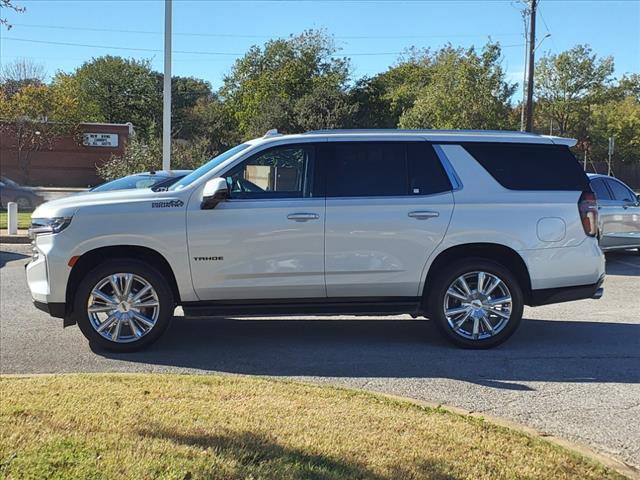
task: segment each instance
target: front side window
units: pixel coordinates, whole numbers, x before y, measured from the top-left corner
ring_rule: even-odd
[[[606,181],[613,194],[614,199],[618,201],[630,202],[633,201],[634,196],[631,191],[624,186],[624,185],[617,181],[608,179]]]
[[[299,198],[311,196],[310,188],[313,172],[313,153],[314,149],[312,145],[287,145],[269,149],[259,153],[242,162],[224,175],[229,186],[230,198]]]

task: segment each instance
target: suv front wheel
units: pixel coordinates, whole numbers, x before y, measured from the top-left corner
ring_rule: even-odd
[[[430,317],[446,338],[457,345],[468,348],[488,348],[501,344],[515,332],[521,320],[523,312],[523,295],[520,287],[514,276],[503,266],[492,261],[478,258],[469,258],[455,263],[450,266],[436,278],[430,287],[427,301]]]
[[[74,305],[74,315],[82,332],[92,345],[96,345],[109,350],[123,352],[138,350],[156,341],[166,329],[173,315],[174,305],[172,292],[164,277],[154,268],[145,263],[131,259],[115,259],[101,264],[88,273],[82,281],[76,294]]]

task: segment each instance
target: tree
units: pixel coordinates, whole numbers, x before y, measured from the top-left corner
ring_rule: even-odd
[[[18,13],[22,13],[26,11],[26,7],[22,7],[18,6],[11,0],[0,0],[0,12],[3,8],[5,9],[9,9],[14,11]],[[9,31],[13,26],[4,18],[0,17],[0,26],[4,25]]]
[[[0,73],[0,88],[8,97],[12,96],[25,86],[30,85],[43,85],[46,78],[46,73],[42,64],[36,63],[27,58],[18,58],[10,63],[5,65]]]
[[[606,99],[614,67],[613,57],[598,58],[587,45],[577,45],[571,49],[556,55],[548,55],[541,58],[536,67],[536,113],[537,125],[547,131],[552,127],[554,132],[561,136],[569,134],[581,138],[588,135],[588,120],[592,106],[603,103]]]
[[[400,58],[397,64],[386,71],[369,79],[365,78],[357,82],[351,93],[354,102],[359,106],[355,116],[355,126],[361,128],[396,128],[402,115],[414,105],[419,93],[430,81],[432,57],[429,50],[418,50],[411,48]]]
[[[66,83],[71,87],[77,89],[76,94],[84,102],[92,104],[97,116],[97,121],[113,123],[121,123],[132,122],[138,134],[145,137],[149,135],[157,119],[161,118],[162,96],[157,84],[157,77],[151,69],[149,61],[143,60],[127,59],[111,56],[104,56],[85,63],[72,74],[58,73],[53,83]]]
[[[79,134],[78,125],[82,117],[82,111],[79,105],[78,99],[70,95],[66,91],[43,85],[27,85],[10,97],[0,91],[0,135],[5,135],[13,140],[13,146],[17,152],[19,167],[22,173],[22,179],[25,183],[29,183],[31,154],[39,150],[52,148],[55,142],[65,136],[75,136]]]
[[[302,130],[312,120],[308,118],[301,118],[300,113],[308,109],[309,96],[314,90],[338,96],[345,91],[350,72],[347,59],[333,58],[336,51],[333,39],[321,31],[312,30],[286,39],[271,40],[262,47],[254,46],[241,58],[236,61],[230,74],[226,76],[220,93],[223,100],[234,113],[240,133],[243,138],[262,135],[267,129],[276,128],[284,132],[296,132]],[[343,113],[325,113],[325,118],[335,118],[342,117]],[[296,107],[299,102],[303,103]]]
[[[505,73],[500,64],[501,49],[497,43],[488,43],[479,54],[472,48],[465,50],[448,46],[437,52],[432,61],[429,81],[419,92],[414,105],[403,113],[399,123],[402,128],[485,129],[501,129],[513,127],[509,124],[510,114],[510,99],[515,90],[515,85],[506,82]]]
[[[640,163],[640,100],[631,94],[620,100],[616,100],[595,106],[590,119],[591,133],[594,141],[593,158],[605,160],[607,156],[608,137],[615,137],[615,153],[614,158],[623,163]]]

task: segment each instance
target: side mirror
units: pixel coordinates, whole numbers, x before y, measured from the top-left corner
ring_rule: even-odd
[[[219,203],[229,198],[229,189],[225,178],[218,177],[208,181],[204,187],[201,205],[201,209],[214,209],[217,205]]]

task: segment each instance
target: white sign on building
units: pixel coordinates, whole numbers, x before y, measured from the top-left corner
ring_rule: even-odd
[[[114,148],[118,147],[118,134],[106,133],[83,133],[83,145],[87,146],[96,147],[105,147]]]

